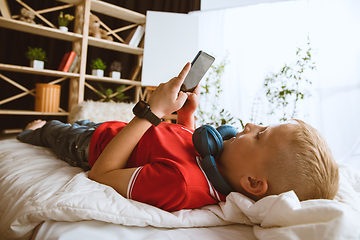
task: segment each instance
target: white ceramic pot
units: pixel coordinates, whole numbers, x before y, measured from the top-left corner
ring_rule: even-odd
[[[30,66],[34,68],[35,69],[44,69],[44,61],[34,60],[30,62]]]
[[[103,77],[104,75],[104,70],[97,69],[93,69],[92,71],[92,75],[99,77]]]
[[[61,26],[60,25],[59,30],[64,32],[68,32],[68,28],[65,26]]]
[[[111,71],[110,73],[110,77],[116,79],[120,79],[121,75],[121,73],[117,71]]]

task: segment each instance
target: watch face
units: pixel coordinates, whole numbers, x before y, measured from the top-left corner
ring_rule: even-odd
[[[137,116],[141,118],[144,118],[146,114],[149,110],[149,106],[146,102],[142,101],[139,101],[135,106],[133,109],[133,113]]]

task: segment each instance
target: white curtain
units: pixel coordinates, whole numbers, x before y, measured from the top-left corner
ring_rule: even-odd
[[[276,72],[286,64],[292,63],[295,59],[295,54],[298,46],[304,46],[308,35],[315,50],[314,60],[316,61],[317,71],[310,75],[313,84],[311,88],[312,97],[299,106],[298,118],[302,119],[314,126],[324,135],[337,159],[344,157],[351,147],[360,136],[360,21],[360,0],[310,0],[306,1],[292,1],[264,4],[213,11],[204,11],[190,13],[199,16],[199,25],[200,48],[214,55],[217,59],[215,65],[227,56],[229,63],[225,68],[225,73],[222,80],[223,92],[220,105],[245,122],[249,122],[252,114],[253,101],[265,78],[270,72]],[[261,112],[259,117],[264,124],[276,123],[276,118],[271,118],[266,114]]]

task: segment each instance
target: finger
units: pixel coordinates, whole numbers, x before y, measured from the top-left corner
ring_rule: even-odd
[[[188,73],[191,67],[191,64],[188,62],[183,68],[181,72],[179,73],[178,77],[177,77],[173,79],[174,80],[174,84],[176,84],[176,86],[180,87]]]
[[[198,95],[197,95],[193,93],[190,93],[192,94],[188,96],[188,101],[193,105],[198,105],[199,98]]]
[[[184,104],[188,98],[188,94],[185,93],[181,91],[180,90],[177,100],[179,104],[179,108],[181,108]]]
[[[193,91],[193,93],[195,93],[197,95],[201,94],[200,93],[200,85],[199,83]]]
[[[185,66],[184,66],[182,70],[179,74],[178,77],[181,78],[185,78],[187,74],[191,67],[191,65],[188,61]]]

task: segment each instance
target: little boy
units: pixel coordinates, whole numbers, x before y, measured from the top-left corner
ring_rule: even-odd
[[[151,96],[148,103],[139,102],[134,109],[135,116],[128,124],[114,121],[97,124],[86,121],[80,121],[72,125],[53,121],[47,122],[38,120],[28,125],[25,131],[17,137],[21,141],[52,148],[59,157],[72,165],[81,167],[85,170],[89,170],[89,178],[112,187],[122,196],[152,205],[170,211],[195,208],[225,200],[225,196],[219,193],[208,180],[201,167],[201,160],[192,143],[192,136],[194,125],[194,114],[199,101],[199,86],[191,93],[180,92],[181,85],[190,68],[189,62],[177,76],[164,84],[160,84]],[[337,193],[339,179],[338,168],[325,141],[316,130],[298,119],[287,123],[265,127],[247,124],[244,130],[232,138],[224,142],[223,150],[217,159],[218,168],[221,174],[232,189],[245,195],[256,201],[266,196],[294,190],[300,200],[322,198],[333,199]],[[178,115],[178,124],[160,123],[159,118],[176,111]]]

